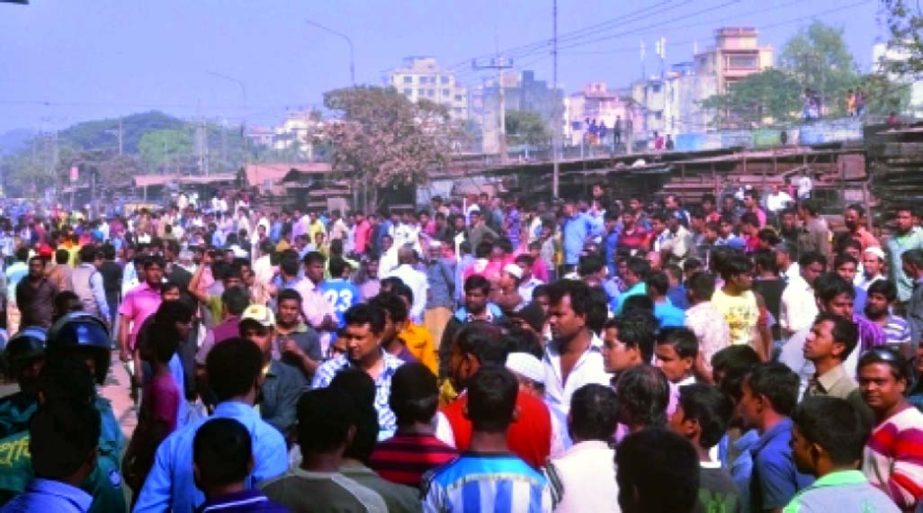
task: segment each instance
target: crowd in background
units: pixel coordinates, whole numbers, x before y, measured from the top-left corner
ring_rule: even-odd
[[[436,198],[416,210],[352,213],[267,209],[245,194],[219,194],[203,205],[182,193],[163,208],[108,216],[54,209],[18,208],[0,220],[0,251],[6,257],[4,371],[20,388],[0,404],[0,511],[320,511],[701,512],[919,511],[923,496],[923,354],[923,229],[912,206],[887,213],[894,226],[885,237],[870,230],[865,207],[848,205],[835,231],[812,196],[810,179],[802,176],[793,185],[684,200],[676,194],[622,197],[597,183],[584,198],[529,203],[512,194]],[[126,368],[138,426],[127,440],[101,388],[111,379],[110,356]]]

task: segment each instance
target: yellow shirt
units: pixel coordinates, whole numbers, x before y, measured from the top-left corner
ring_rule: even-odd
[[[731,343],[735,345],[747,345],[753,341],[753,335],[759,316],[759,310],[754,293],[749,290],[738,296],[727,295],[723,290],[719,289],[714,292],[710,302],[724,317],[730,330]]]
[[[436,351],[432,336],[424,327],[411,323],[410,322],[398,336],[404,343],[410,353],[435,374],[438,374],[438,366],[436,356]]]

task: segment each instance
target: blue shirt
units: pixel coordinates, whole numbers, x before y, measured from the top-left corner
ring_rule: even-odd
[[[495,512],[539,513],[551,511],[552,504],[550,488],[544,475],[534,469],[519,458],[510,454],[483,454],[468,452],[453,461],[426,474],[423,479],[423,512],[476,512],[480,511]]]
[[[665,302],[655,303],[654,308],[654,316],[657,320],[660,328],[673,327],[680,327],[684,326],[685,318],[685,312],[669,303],[669,299],[664,301]]]
[[[344,327],[344,313],[352,306],[359,303],[361,295],[356,285],[350,281],[340,278],[332,278],[334,279],[324,280],[320,285],[320,290],[326,302],[331,306],[335,313],[339,327]]]
[[[629,297],[637,295],[646,295],[647,291],[645,282],[638,282],[622,293],[618,300],[618,304],[613,313],[616,315],[621,315],[626,301]]]
[[[59,481],[36,478],[27,487],[25,491],[15,497],[0,509],[0,513],[22,513],[43,512],[66,513],[87,513],[94,498],[79,488],[70,485]]]
[[[750,450],[753,460],[753,469],[750,484],[750,513],[757,513],[786,506],[799,491],[814,482],[812,477],[798,472],[795,466],[790,444],[793,421],[786,418],[761,435],[759,439]]]
[[[135,513],[172,511],[176,513],[192,513],[197,507],[205,502],[205,497],[195,485],[193,475],[193,440],[198,429],[207,419],[200,419],[174,432],[161,443],[156,453],[154,464],[144,484],[134,510]],[[241,422],[250,434],[253,448],[254,468],[246,483],[250,489],[258,482],[281,475],[288,469],[288,454],[285,440],[277,430],[262,420],[253,406],[234,401],[225,401],[216,407],[213,417],[230,418]]]
[[[685,285],[678,285],[668,289],[667,293],[667,297],[672,305],[684,311],[689,308],[688,300]]]
[[[381,349],[384,367],[381,373],[375,380],[376,391],[375,398],[375,407],[378,415],[379,425],[378,441],[392,437],[396,429],[396,418],[389,404],[391,380],[397,369],[405,362]],[[345,354],[341,354],[322,364],[317,370],[313,379],[312,388],[325,388],[329,386],[335,376],[340,370],[354,366]]]
[[[579,257],[588,238],[597,234],[595,226],[589,216],[583,213],[578,213],[564,221],[563,232],[563,246],[566,265],[574,265],[578,263]]]
[[[610,276],[616,276],[617,266],[615,260],[618,244],[620,237],[620,230],[616,227],[607,234],[604,240],[605,257]]]

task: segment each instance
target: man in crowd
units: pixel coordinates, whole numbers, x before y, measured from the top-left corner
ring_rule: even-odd
[[[386,314],[381,307],[368,304],[359,304],[348,309],[344,316],[344,333],[342,337],[346,341],[347,353],[339,355],[324,363],[318,368],[313,379],[312,388],[323,388],[328,386],[339,371],[345,368],[357,368],[368,374],[374,381],[376,386],[375,405],[380,426],[379,439],[389,438],[396,430],[396,419],[389,405],[391,381],[396,371],[404,362],[382,349],[382,336],[385,329]]]
[[[798,265],[799,271],[798,277],[791,278],[782,294],[779,322],[782,328],[782,336],[786,338],[790,337],[795,333],[809,327],[818,313],[818,309],[814,291],[815,280],[826,270],[826,260],[820,253],[810,252],[801,254]]]
[[[71,277],[72,289],[82,302],[84,311],[107,321],[111,318],[102,276],[97,269],[102,263],[102,255],[94,245],[86,245],[80,249],[80,263],[74,270]]]
[[[856,468],[856,462],[862,458],[863,447],[869,435],[869,426],[846,400],[829,397],[810,397],[800,404],[793,414],[792,455],[798,471],[813,476],[816,480],[812,485],[799,492],[784,509],[782,513],[794,513],[810,511],[872,511],[886,513],[896,513],[900,511],[887,495],[870,484],[868,478]]]
[[[516,399],[519,387],[516,378],[507,370],[498,366],[487,366],[479,369],[469,380],[466,414],[470,418],[472,426],[470,450],[452,462],[427,475],[422,486],[424,512],[467,510],[466,506],[473,495],[477,494],[479,508],[490,511],[516,511],[535,513],[550,510],[552,505],[550,488],[545,477],[521,459],[508,453],[507,434],[510,426],[516,419]]]
[[[858,329],[851,320],[827,312],[818,316],[804,344],[804,357],[814,365],[815,373],[808,384],[804,397],[823,396],[834,397],[847,400],[859,413],[870,419],[871,415],[862,401],[857,383],[846,371],[843,363],[858,346]]]
[[[867,292],[867,301],[864,312],[866,318],[880,327],[883,331],[888,345],[898,347],[905,356],[912,353],[911,334],[909,323],[902,317],[893,313],[893,308],[897,298],[897,290],[894,284],[889,280],[882,279],[876,281],[869,286]]]
[[[28,268],[28,275],[16,285],[16,303],[21,314],[21,323],[22,327],[37,326],[48,329],[52,323],[52,314],[53,300],[58,291],[57,287],[44,275],[44,260],[38,256],[34,256],[29,259]]]
[[[895,212],[894,218],[895,222],[895,231],[887,240],[886,247],[888,254],[888,269],[891,281],[896,284],[898,291],[898,302],[904,305],[909,301],[913,290],[914,280],[905,273],[902,258],[904,252],[915,249],[923,249],[923,229],[915,225],[913,210],[909,207],[899,207]]]
[[[276,298],[276,323],[272,346],[273,358],[298,369],[309,383],[312,379],[323,358],[319,336],[315,330],[304,323],[301,319],[302,300],[300,295],[295,289],[283,289]]]

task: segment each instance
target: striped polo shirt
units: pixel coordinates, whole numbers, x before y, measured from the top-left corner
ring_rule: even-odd
[[[423,510],[429,512],[448,512],[471,513],[485,511],[527,513],[540,513],[552,511],[552,502],[550,488],[545,477],[516,456],[508,453],[490,454],[467,452],[452,462],[425,475],[423,486]]]
[[[378,444],[370,457],[369,467],[376,471],[381,477],[389,481],[417,488],[420,486],[424,473],[450,462],[458,456],[457,450],[441,441],[432,435],[415,433],[395,434],[395,436]]]

